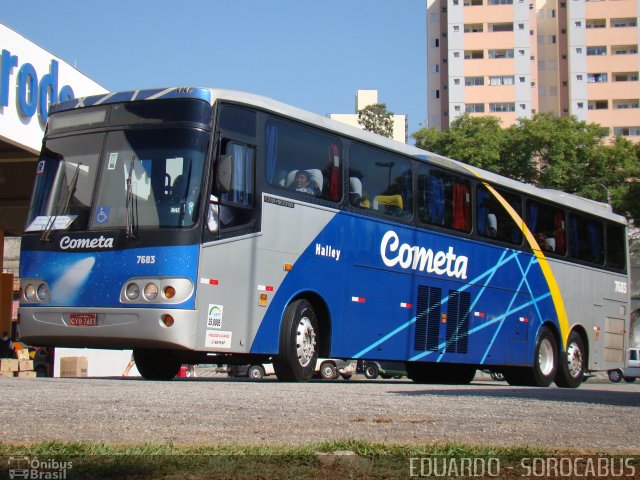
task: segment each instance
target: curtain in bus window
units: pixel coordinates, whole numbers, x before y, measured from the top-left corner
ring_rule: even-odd
[[[571,251],[571,255],[576,258],[581,258],[580,252],[579,245],[579,237],[577,229],[577,220],[575,216],[571,215],[569,217],[570,228],[569,235],[569,239]]]
[[[462,231],[469,231],[470,221],[469,189],[467,184],[462,182],[454,182],[453,187],[453,217],[452,228]]]
[[[476,197],[478,208],[478,215],[476,221],[478,231],[479,235],[488,236],[487,227],[487,218],[490,211],[488,206],[489,202],[489,195],[488,191],[483,188],[479,187],[476,192]]]
[[[527,224],[530,230],[535,233],[537,230],[537,221],[539,206],[536,204],[529,202],[527,205]]]
[[[274,182],[274,178],[276,170],[277,152],[277,147],[278,133],[276,125],[268,125],[266,129],[267,145],[266,166],[266,170],[267,182],[271,184]]]
[[[589,246],[589,253],[592,261],[596,263],[601,263],[602,259],[602,237],[601,232],[597,225],[590,221],[587,225],[588,238]]]
[[[559,254],[564,254],[566,246],[565,241],[564,214],[559,212],[554,215],[555,244],[555,252]]]
[[[425,179],[425,189],[427,201],[426,205],[427,211],[427,222],[436,225],[444,226],[445,211],[444,190],[444,181],[440,176],[434,175],[428,175]]]
[[[233,174],[231,191],[223,195],[224,200],[248,207],[251,206],[252,180],[253,176],[252,150],[238,144],[230,143],[227,147],[227,155],[233,156]]]
[[[329,199],[333,201],[338,201],[340,197],[340,153],[338,147],[334,144],[329,145],[329,161],[328,165],[329,175]]]

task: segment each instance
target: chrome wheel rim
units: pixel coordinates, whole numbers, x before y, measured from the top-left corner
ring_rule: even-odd
[[[302,367],[306,367],[311,361],[315,354],[316,338],[312,323],[308,317],[302,317],[298,323],[296,334],[296,348],[298,361]]]
[[[567,355],[568,369],[569,373],[573,378],[577,378],[582,372],[583,368],[583,358],[582,353],[579,347],[576,343],[571,343],[568,347],[567,351]]]
[[[549,339],[545,338],[541,342],[539,350],[538,359],[539,366],[541,373],[545,376],[549,376],[553,372],[554,366],[554,354],[553,347]]]

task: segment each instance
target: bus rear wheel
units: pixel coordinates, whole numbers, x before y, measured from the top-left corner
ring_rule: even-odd
[[[312,378],[318,357],[318,334],[317,319],[311,304],[302,298],[288,305],[284,312],[280,340],[280,351],[273,361],[274,371],[280,381],[291,381],[298,382],[307,381]]]
[[[586,353],[583,340],[579,334],[572,330],[568,338],[566,352],[560,354],[561,359],[558,366],[558,370],[556,375],[555,382],[558,387],[567,388],[577,388],[583,381],[586,365]]]
[[[134,349],[133,354],[137,369],[144,378],[150,380],[171,380],[180,372],[181,362],[169,350],[153,349]]]

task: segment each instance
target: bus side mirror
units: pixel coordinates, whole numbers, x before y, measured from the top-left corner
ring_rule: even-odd
[[[218,161],[218,165],[216,173],[216,178],[218,190],[219,193],[226,193],[230,191],[231,187],[233,168],[233,162],[232,164],[233,157],[230,155],[221,155]]]

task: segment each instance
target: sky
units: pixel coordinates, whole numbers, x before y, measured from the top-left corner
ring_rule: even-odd
[[[409,135],[419,129],[426,118],[426,2],[421,0],[105,0],[98,2],[83,0],[1,0],[0,22],[68,63],[110,91],[173,86],[195,86],[236,89],[267,96],[322,115],[333,113],[355,113],[355,97],[357,89],[378,89],[380,103],[385,103],[390,112],[408,115]]]

